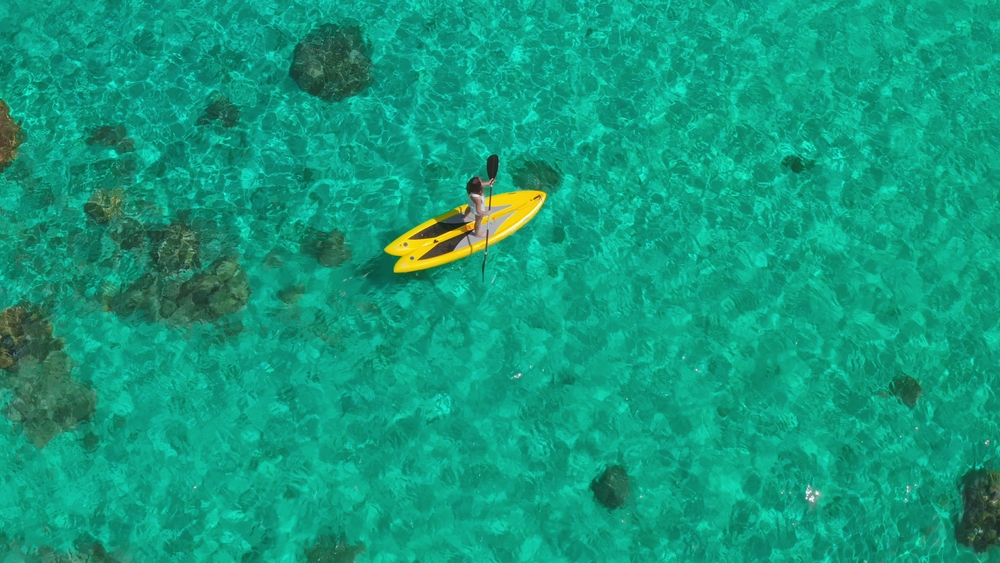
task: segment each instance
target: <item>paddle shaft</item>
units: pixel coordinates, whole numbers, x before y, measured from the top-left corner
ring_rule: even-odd
[[[487,226],[486,237],[484,251],[484,259],[482,265],[482,279],[485,283],[485,270],[488,257],[489,241],[489,224],[492,218],[490,214],[492,207],[492,199],[493,181],[497,175],[499,160],[497,155],[491,155],[487,160],[487,169],[488,175],[491,181],[488,209],[488,213],[486,218]]]
[[[486,218],[487,224],[487,228],[485,244],[484,251],[484,258],[482,266],[482,276],[484,282],[485,280],[485,269],[488,256],[489,242],[489,223],[492,218],[489,214],[492,208],[492,184],[490,190],[488,213]]]

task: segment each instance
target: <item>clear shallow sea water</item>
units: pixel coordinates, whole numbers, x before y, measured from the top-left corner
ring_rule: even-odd
[[[957,482],[965,470],[996,458],[1000,332],[997,99],[1000,5],[991,2],[845,3],[822,2],[510,3],[112,2],[39,3],[15,0],[0,4],[0,94],[28,135],[17,164],[0,176],[0,308],[25,300],[50,304],[54,331],[99,399],[93,422],[38,449],[6,418],[0,432],[0,530],[15,541],[0,549],[5,561],[22,561],[42,545],[65,551],[85,535],[132,561],[301,561],[319,534],[338,532],[368,547],[360,562],[619,561],[1000,561],[956,545],[952,521],[962,506]],[[82,206],[109,179],[86,166],[109,156],[83,144],[90,127],[123,123],[136,144],[137,173],[127,188],[126,214],[153,225],[186,216],[202,230],[202,262],[237,252],[253,291],[239,331],[204,324],[178,329],[103,312],[101,295],[141,276],[142,260],[117,252],[105,229],[87,222]],[[477,257],[415,276],[395,276],[382,247],[405,229],[465,200],[462,185],[494,151],[502,157],[497,190],[514,189],[506,164],[520,158],[546,160],[566,176],[535,221],[491,250],[485,284]],[[375,84],[359,96],[331,105],[301,92],[287,75],[294,44],[321,22],[360,22],[373,46]],[[331,270],[297,251],[306,226],[344,231],[353,259]],[[588,482],[613,462],[627,466],[633,487],[629,507],[610,514],[595,502]],[[242,107],[237,128],[194,127],[215,90]],[[903,372],[920,380],[925,394],[912,411],[884,391]],[[780,164],[791,153],[816,162],[798,175]],[[300,283],[306,293],[293,305],[278,299],[279,292]],[[100,439],[90,452],[80,438],[88,431]]]

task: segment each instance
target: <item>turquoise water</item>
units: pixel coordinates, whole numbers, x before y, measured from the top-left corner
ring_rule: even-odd
[[[0,308],[25,300],[46,305],[78,380],[96,390],[98,407],[90,422],[38,448],[6,417],[0,431],[0,523],[5,561],[22,561],[41,548],[67,552],[82,538],[100,543],[122,561],[302,561],[319,536],[339,533],[368,547],[358,562],[621,561],[1000,561],[996,553],[978,557],[953,539],[961,474],[996,457],[1000,337],[997,101],[1000,5],[993,3],[688,2],[579,4],[568,1],[489,3],[142,2],[126,0],[40,3],[0,2],[0,93],[28,136],[16,163],[0,176]],[[88,221],[82,209],[97,188],[125,184],[125,214],[153,226],[184,218],[201,232],[202,264],[235,252],[253,291],[243,312],[218,323],[174,326],[104,312],[104,296],[137,280],[148,268],[144,252],[118,252],[106,229]],[[418,275],[396,277],[382,247],[408,227],[464,201],[463,184],[494,151],[502,156],[497,191],[515,190],[508,163],[541,159],[560,169],[565,179],[530,225],[491,249],[484,283],[479,256]],[[287,74],[296,41],[324,22],[359,22],[373,47],[375,83],[361,95],[332,105],[301,92]],[[135,140],[135,177],[118,178],[90,165],[118,155],[83,143],[91,127],[118,124]],[[328,269],[298,249],[308,227],[344,232],[352,260]],[[587,488],[605,466],[625,465],[633,488],[628,507],[608,513]],[[242,108],[236,128],[194,126],[216,91]],[[886,393],[892,379],[904,373],[919,379],[925,393],[912,411]],[[790,154],[816,163],[798,175],[780,164]],[[304,294],[292,304],[278,294],[300,283]]]

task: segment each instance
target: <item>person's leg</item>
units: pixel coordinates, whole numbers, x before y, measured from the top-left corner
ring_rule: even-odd
[[[484,231],[482,227],[483,217],[476,215],[475,223],[473,232],[475,236],[480,237],[484,237]]]

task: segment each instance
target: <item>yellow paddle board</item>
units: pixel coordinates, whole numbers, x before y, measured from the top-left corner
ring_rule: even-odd
[[[384,252],[400,257],[394,268],[394,272],[403,273],[433,268],[471,255],[485,248],[486,238],[473,235],[474,219],[465,219],[467,204],[453,209],[421,224],[406,232],[387,246]],[[517,231],[535,216],[546,200],[546,195],[543,191],[523,190],[493,195],[491,204],[487,197],[489,229],[489,242],[491,246]]]
[[[473,220],[467,220],[464,215],[469,205],[463,205],[450,210],[413,228],[402,235],[385,247],[385,252],[391,255],[402,256],[451,236],[464,229],[472,229]],[[530,191],[515,191],[499,194],[493,194],[491,208],[490,201],[486,202],[489,214],[494,215],[507,212],[512,208],[517,208],[532,202],[534,197],[540,192]],[[546,195],[542,192],[542,202]]]

